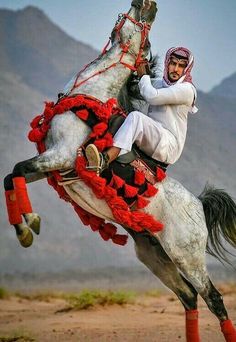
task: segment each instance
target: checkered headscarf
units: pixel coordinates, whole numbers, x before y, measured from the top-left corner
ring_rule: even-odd
[[[172,47],[167,51],[165,59],[164,68],[164,75],[163,77],[166,82],[169,86],[177,82],[171,82],[168,78],[168,68],[170,60],[171,55],[175,54],[186,59],[187,57],[188,63],[186,68],[185,68],[183,76],[177,81],[178,83],[183,82],[187,82],[192,83],[192,80],[191,71],[193,67],[194,62],[194,58],[191,52],[191,51],[186,48],[182,47]]]

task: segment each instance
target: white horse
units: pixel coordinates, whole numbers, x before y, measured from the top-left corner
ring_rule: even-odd
[[[164,229],[152,236],[147,232],[138,233],[124,226],[134,239],[137,257],[170,289],[178,296],[186,311],[186,337],[188,342],[200,342],[198,331],[197,302],[198,293],[202,296],[209,308],[218,317],[226,342],[236,341],[236,331],[228,317],[221,294],[217,291],[210,280],[206,267],[205,256],[206,249],[222,257],[219,235],[222,234],[231,245],[236,247],[236,206],[232,199],[224,192],[212,189],[206,189],[198,199],[174,179],[167,177],[158,186],[159,191],[157,196],[153,197],[144,211],[164,223]],[[40,219],[38,215],[32,212],[31,208],[21,208],[21,203],[25,200],[17,189],[17,179],[24,177],[27,183],[43,178],[49,173],[55,170],[66,170],[74,167],[78,149],[86,140],[91,130],[88,126],[73,113],[69,111],[61,115],[55,115],[52,121],[50,129],[45,139],[46,151],[28,160],[16,164],[12,173],[6,177],[4,183],[7,196],[7,203],[10,221],[15,227],[18,239],[25,248],[32,244],[32,230],[39,234]],[[140,54],[140,47],[143,43],[142,33],[144,26],[144,20],[149,26],[154,22],[156,11],[156,3],[149,0],[133,0],[128,15],[119,17],[116,27],[122,23],[118,31],[113,31],[111,48],[83,70],[67,87],[68,95],[84,94],[92,96],[104,102],[112,98],[118,99],[121,90],[125,85]],[[67,193],[77,204],[88,212],[110,221],[115,221],[111,211],[104,200],[96,198],[90,188],[81,179],[64,186]],[[15,217],[10,217],[13,213],[23,216],[25,223],[14,221]],[[208,244],[208,238],[212,244],[212,248]],[[127,48],[124,54],[124,44]],[[146,50],[141,53],[146,54]]]

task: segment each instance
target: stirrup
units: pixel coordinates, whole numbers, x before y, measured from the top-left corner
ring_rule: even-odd
[[[86,157],[88,161],[88,166],[86,166],[86,169],[91,171],[95,171],[97,174],[98,175],[105,169],[108,167],[108,158],[107,154],[103,154],[98,151],[97,147],[93,144],[89,144],[86,148],[85,151]]]

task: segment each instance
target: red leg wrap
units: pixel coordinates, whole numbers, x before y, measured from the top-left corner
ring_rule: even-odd
[[[198,325],[198,310],[186,310],[186,341],[189,342],[200,342],[199,332]]]
[[[225,320],[220,323],[221,325],[221,330],[224,335],[225,339],[226,342],[236,342],[236,330],[231,320]]]
[[[32,213],[32,209],[30,201],[28,196],[25,179],[24,177],[15,177],[13,180],[14,188],[16,192],[17,200],[19,207],[20,213],[23,214]]]
[[[15,190],[7,190],[9,191],[5,191],[6,202],[9,220],[9,221],[11,225],[18,224],[22,223],[22,218],[19,210],[18,203],[16,195]]]

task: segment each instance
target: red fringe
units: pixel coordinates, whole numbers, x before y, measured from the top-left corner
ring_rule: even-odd
[[[129,198],[133,198],[133,197],[137,196],[138,192],[138,188],[132,186],[127,184],[125,184],[124,187],[125,193],[125,197]]]
[[[112,241],[116,244],[123,246],[126,245],[128,238],[128,237],[129,236],[125,235],[116,234],[113,238],[112,236]]]
[[[157,189],[152,185],[149,183],[147,183],[147,189],[143,194],[143,196],[148,197],[152,197],[157,194],[158,190],[159,189]]]
[[[150,201],[146,199],[142,196],[138,195],[137,198],[136,205],[137,209],[142,209],[146,207],[150,202]]]
[[[106,131],[108,129],[108,125],[106,123],[102,122],[100,123],[99,123],[94,126],[93,127],[91,135],[90,133],[90,138],[94,138],[94,137],[98,138],[98,137],[103,135]]]
[[[121,178],[113,173],[113,175],[111,181],[109,185],[113,187],[115,189],[119,189],[123,187],[125,183],[125,181]]]
[[[110,133],[106,133],[101,139],[98,139],[94,141],[94,143],[100,152],[101,152],[105,149],[112,146],[113,144],[113,138],[111,134]]]
[[[85,121],[88,119],[89,114],[88,110],[84,109],[82,110],[80,110],[76,112],[76,115],[81,119]]]
[[[157,167],[156,173],[157,181],[159,182],[163,181],[166,177],[166,173],[159,167]]]
[[[143,185],[145,181],[145,177],[144,173],[138,170],[135,171],[134,183],[137,185]]]

